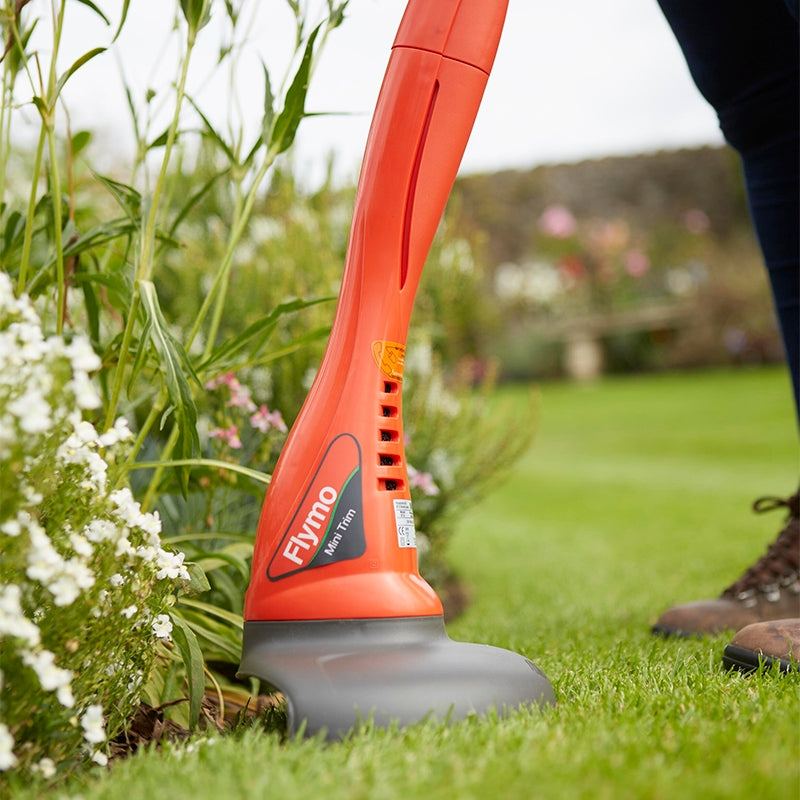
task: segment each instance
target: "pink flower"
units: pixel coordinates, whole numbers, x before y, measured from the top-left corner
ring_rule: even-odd
[[[577,229],[577,223],[572,213],[564,205],[550,205],[543,213],[539,220],[539,227],[545,235],[555,238],[568,238],[574,235]]]
[[[242,448],[242,443],[239,437],[236,425],[232,425],[227,428],[215,428],[209,431],[209,437],[211,438],[218,439],[224,442],[233,449],[238,449]]]
[[[235,386],[231,384],[231,397],[226,404],[227,407],[233,407],[245,409],[247,411],[253,411],[257,408],[251,397],[251,391],[248,387],[241,385],[237,380]]]
[[[634,248],[628,251],[625,256],[624,263],[625,268],[628,274],[636,278],[641,277],[649,271],[651,264],[649,258],[642,250]]]
[[[287,427],[282,417],[281,413],[277,410],[270,412],[266,405],[262,404],[258,410],[250,417],[250,422],[253,427],[263,433],[267,433],[271,428],[275,428],[283,432],[287,432]]]
[[[439,494],[440,490],[430,473],[420,472],[410,465],[407,465],[407,472],[409,480],[409,486],[412,488],[419,488],[425,495],[434,496]]]
[[[210,379],[204,386],[205,388],[211,390],[215,389],[221,385],[227,385],[233,390],[240,388],[240,383],[232,372]]]
[[[683,216],[683,221],[685,226],[690,233],[698,235],[706,232],[710,227],[710,220],[706,213],[700,209],[694,209],[687,210]]]

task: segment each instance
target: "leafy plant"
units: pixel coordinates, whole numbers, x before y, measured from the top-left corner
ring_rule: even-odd
[[[0,720],[0,770],[35,771],[49,778],[86,758],[105,764],[104,741],[116,735],[138,702],[158,651],[164,660],[173,657],[165,645],[177,619],[171,615],[176,593],[190,582],[183,554],[164,549],[159,516],[143,512],[127,487],[114,488],[122,472],[132,434],[122,418],[101,435],[80,413],[98,408],[101,400],[88,375],[100,365],[87,339],[77,336],[68,345],[60,335],[44,338],[38,318],[26,298],[16,300],[8,276],[0,272],[0,472],[3,476],[3,492],[0,498],[0,685],[2,689],[2,716]]]

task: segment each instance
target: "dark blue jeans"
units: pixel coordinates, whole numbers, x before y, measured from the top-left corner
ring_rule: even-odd
[[[696,86],[716,111],[725,140],[740,154],[752,219],[767,268],[794,389],[795,407],[800,421],[800,115],[798,0],[658,0],[683,52]]]

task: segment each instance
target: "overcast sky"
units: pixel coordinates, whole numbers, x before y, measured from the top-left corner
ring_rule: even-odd
[[[462,173],[579,160],[583,158],[721,142],[714,113],[695,90],[680,52],[655,0],[510,0],[506,24],[495,64],[462,165]],[[405,7],[403,0],[351,0],[344,25],[332,33],[312,84],[307,110],[348,113],[309,119],[302,123],[295,154],[298,171],[313,180],[330,152],[335,152],[339,175],[356,176],[368,128],[396,29]],[[87,125],[104,133],[105,140],[120,149],[130,148],[129,125],[117,67],[120,63],[136,95],[142,97],[146,88],[164,88],[174,77],[175,37],[170,38],[171,15],[164,0],[133,0],[125,28],[112,53],[103,54],[74,76],[66,88],[74,127]],[[241,63],[238,86],[243,116],[255,131],[262,102],[262,70],[254,55],[257,49],[277,81],[290,56],[292,29],[284,0],[260,0],[250,30],[254,58]],[[214,23],[201,32],[191,92],[212,119],[225,120],[230,96],[226,77],[220,73],[208,80],[219,46],[218,28]],[[64,65],[90,47],[109,43],[110,33],[84,7],[73,4],[70,10],[75,26],[69,29],[63,56]],[[120,1],[97,2],[115,22]]]

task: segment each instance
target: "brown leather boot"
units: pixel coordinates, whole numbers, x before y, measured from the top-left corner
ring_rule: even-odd
[[[715,634],[727,630],[739,630],[750,624],[762,621],[800,617],[800,491],[788,499],[773,497],[762,497],[753,504],[753,509],[759,513],[783,507],[789,509],[785,527],[763,556],[715,600],[699,601],[673,607],[664,612],[652,628],[653,632],[664,635],[690,635]]]
[[[769,667],[777,663],[781,672],[787,673],[793,669],[797,670],[800,657],[800,619],[782,619],[751,624],[739,631],[725,648],[722,661],[726,668],[739,670],[747,673],[755,671],[762,665]]]

